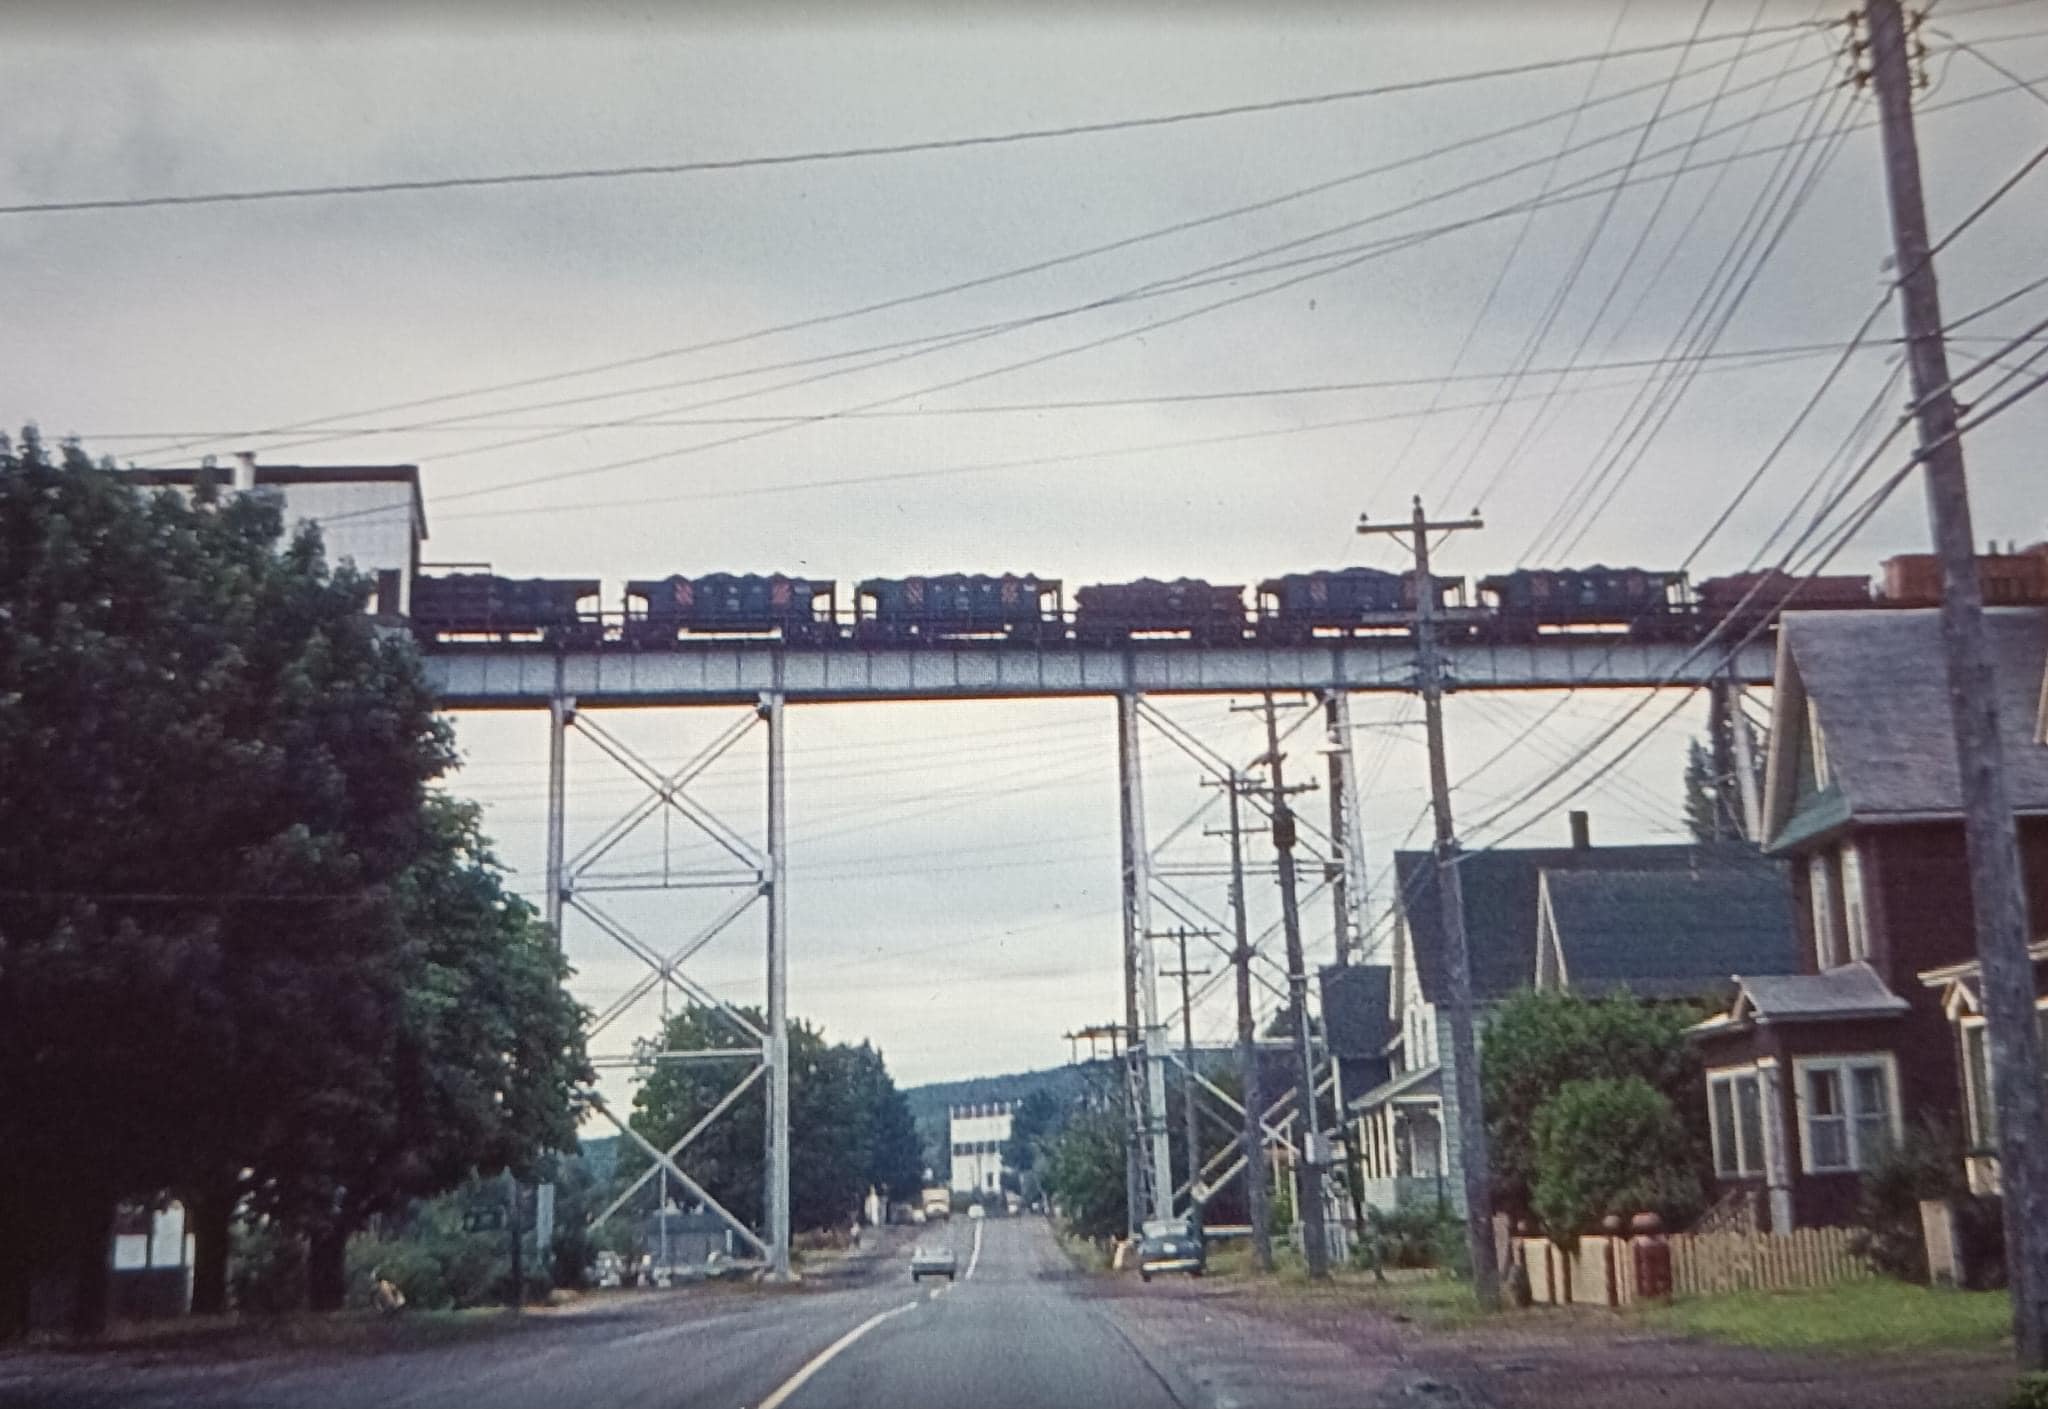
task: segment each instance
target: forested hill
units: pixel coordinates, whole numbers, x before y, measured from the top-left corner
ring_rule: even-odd
[[[1046,1090],[1063,1106],[1078,1098],[1088,1078],[1089,1062],[1035,1071],[1021,1072],[910,1087],[903,1089],[931,1167],[944,1170],[939,1158],[947,1146],[946,1132],[949,1108],[956,1105],[1020,1100],[1037,1090]]]

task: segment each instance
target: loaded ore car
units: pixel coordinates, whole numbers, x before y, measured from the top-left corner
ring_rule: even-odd
[[[773,575],[715,573],[692,578],[678,575],[663,579],[627,582],[625,639],[638,646],[667,645],[692,634],[736,634],[774,636],[793,643],[821,640],[833,631],[834,582]]]
[[[431,640],[486,637],[498,640],[533,639],[562,643],[589,644],[602,640],[602,624],[595,605],[602,585],[596,580],[515,579],[480,573],[416,577],[411,594],[411,619],[416,635]]]
[[[1813,575],[1799,578],[1775,569],[1704,579],[1694,586],[1698,618],[1704,627],[1712,628],[1726,622],[1733,628],[1745,630],[1776,617],[1781,610],[1832,610],[1868,608],[1873,602],[1868,578],[1845,575]]]
[[[996,638],[1032,641],[1056,637],[1061,630],[1061,582],[1029,575],[948,574],[897,579],[867,579],[857,584],[855,598],[855,637],[862,642],[897,642],[910,640]]]
[[[1416,573],[1393,573],[1364,566],[1339,570],[1289,574],[1260,582],[1257,630],[1262,639],[1283,643],[1308,641],[1318,630],[1350,632],[1363,628],[1408,627],[1414,618]],[[1436,605],[1449,610],[1462,602],[1464,586],[1462,578],[1436,576]]]
[[[1076,593],[1075,639],[1090,645],[1116,644],[1141,634],[1177,634],[1196,642],[1214,644],[1241,642],[1247,629],[1243,586],[1216,586],[1204,580],[1186,578],[1169,581],[1142,579],[1131,583],[1084,586]]]
[[[1492,611],[1489,629],[1501,640],[1529,640],[1545,629],[1626,630],[1634,636],[1661,637],[1679,633],[1688,623],[1683,572],[1597,566],[1579,569],[1523,569],[1482,579],[1477,586],[1483,604]]]

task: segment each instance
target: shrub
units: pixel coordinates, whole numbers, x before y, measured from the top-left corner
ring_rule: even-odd
[[[357,1237],[348,1248],[349,1304],[368,1305],[374,1272],[379,1272],[399,1288],[410,1306],[426,1309],[445,1309],[498,1303],[505,1298],[510,1258],[503,1233],[468,1233],[428,1225],[416,1226],[403,1237],[381,1238]]]
[[[2048,1409],[2048,1374],[2034,1373],[2021,1376],[2013,1392],[2006,1402],[2007,1409]]]
[[[1608,1214],[1626,1217],[1639,1211],[1655,1211],[1676,1227],[1689,1220],[1701,1206],[1701,1191],[1690,1138],[1671,1101],[1641,1077],[1568,1081],[1536,1112],[1531,1206],[1556,1241],[1568,1246]]]
[[[306,1252],[302,1240],[270,1220],[237,1223],[232,1232],[229,1279],[234,1306],[241,1311],[260,1315],[279,1314],[303,1308],[306,1298]]]
[[[1521,992],[1506,1000],[1487,1022],[1482,1039],[1481,1076],[1496,1199],[1512,1215],[1534,1207],[1536,1123],[1540,1111],[1568,1082],[1640,1077],[1671,1101],[1690,1137],[1689,1153],[1695,1170],[1705,1171],[1707,1134],[1698,1055],[1686,1036],[1686,1028],[1704,1013],[1686,1005],[1648,1003],[1623,994],[1590,999],[1576,994]]]
[[[1860,1181],[1857,1211],[1858,1229],[1852,1240],[1852,1248],[1880,1272],[1901,1280],[1924,1283],[1930,1280],[1919,1203],[1925,1199],[1965,1199],[1968,1192],[1962,1176],[1962,1146],[1953,1129],[1930,1120],[1912,1127],[1901,1142],[1888,1146]]]
[[[1463,1274],[1468,1270],[1463,1224],[1446,1209],[1431,1206],[1414,1206],[1393,1210],[1369,1210],[1364,1232],[1352,1251],[1353,1262],[1362,1267],[1443,1268]]]

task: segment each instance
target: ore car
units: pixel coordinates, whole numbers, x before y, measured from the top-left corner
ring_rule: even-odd
[[[1873,602],[1868,578],[1845,575],[1813,575],[1802,578],[1774,569],[1705,579],[1695,585],[1695,597],[1700,624],[1709,630],[1726,622],[1731,630],[1745,631],[1764,621],[1774,620],[1781,610],[1830,610],[1868,608]]]
[[[598,580],[566,579],[512,579],[479,572],[415,578],[411,595],[411,618],[415,632],[425,639],[488,638],[504,641],[535,639],[559,643],[591,644],[603,639],[597,603],[601,585]]]
[[[1339,570],[1289,574],[1259,583],[1258,634],[1264,639],[1279,642],[1305,642],[1319,631],[1348,633],[1367,628],[1407,627],[1414,619],[1416,573],[1393,573],[1364,566]],[[1435,577],[1437,606],[1450,610],[1462,600],[1464,585],[1459,577]]]
[[[1243,586],[1216,586],[1204,580],[1182,578],[1170,582],[1144,578],[1135,582],[1086,586],[1076,592],[1075,639],[1083,644],[1102,645],[1124,642],[1136,635],[1177,635],[1198,643],[1218,644],[1242,641],[1247,627]]]
[[[658,580],[635,580],[627,583],[625,639],[639,646],[671,645],[680,638],[698,634],[773,636],[792,642],[813,642],[833,631],[834,582],[781,575],[713,573],[692,578],[678,575]]]
[[[1676,634],[1688,625],[1683,572],[1597,566],[1578,569],[1523,569],[1482,579],[1477,586],[1483,604],[1492,610],[1491,631],[1504,640],[1532,640],[1542,629],[1626,630],[1633,635],[1655,637]]]
[[[1006,639],[1035,641],[1055,637],[1062,627],[1061,582],[1028,574],[949,574],[898,579],[867,579],[856,585],[854,635],[860,641],[877,642],[941,639]]]

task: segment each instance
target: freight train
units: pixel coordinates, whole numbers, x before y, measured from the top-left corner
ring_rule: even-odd
[[[1267,578],[1254,589],[1187,578],[1083,586],[1067,612],[1061,581],[1029,574],[955,574],[860,581],[842,606],[837,582],[776,574],[711,574],[628,581],[621,613],[600,610],[601,583],[586,579],[509,579],[478,573],[418,577],[413,584],[411,626],[428,643],[519,642],[661,651],[697,642],[756,638],[812,646],[980,642],[1117,646],[1148,640],[1176,640],[1205,645],[1293,644],[1410,630],[1418,602],[1417,574],[1352,567]],[[1779,611],[1935,605],[1940,597],[1939,569],[1930,554],[1887,559],[1876,590],[1867,578],[1843,575],[1797,577],[1774,571],[1690,581],[1683,571],[1630,568],[1524,569],[1477,579],[1473,601],[1462,578],[1435,576],[1429,590],[1444,632],[1451,639],[1521,643],[1552,635],[1617,635],[1645,640],[1694,640],[1720,625],[1744,633],[1773,621]],[[1988,604],[2048,604],[2048,543],[1978,558]]]

